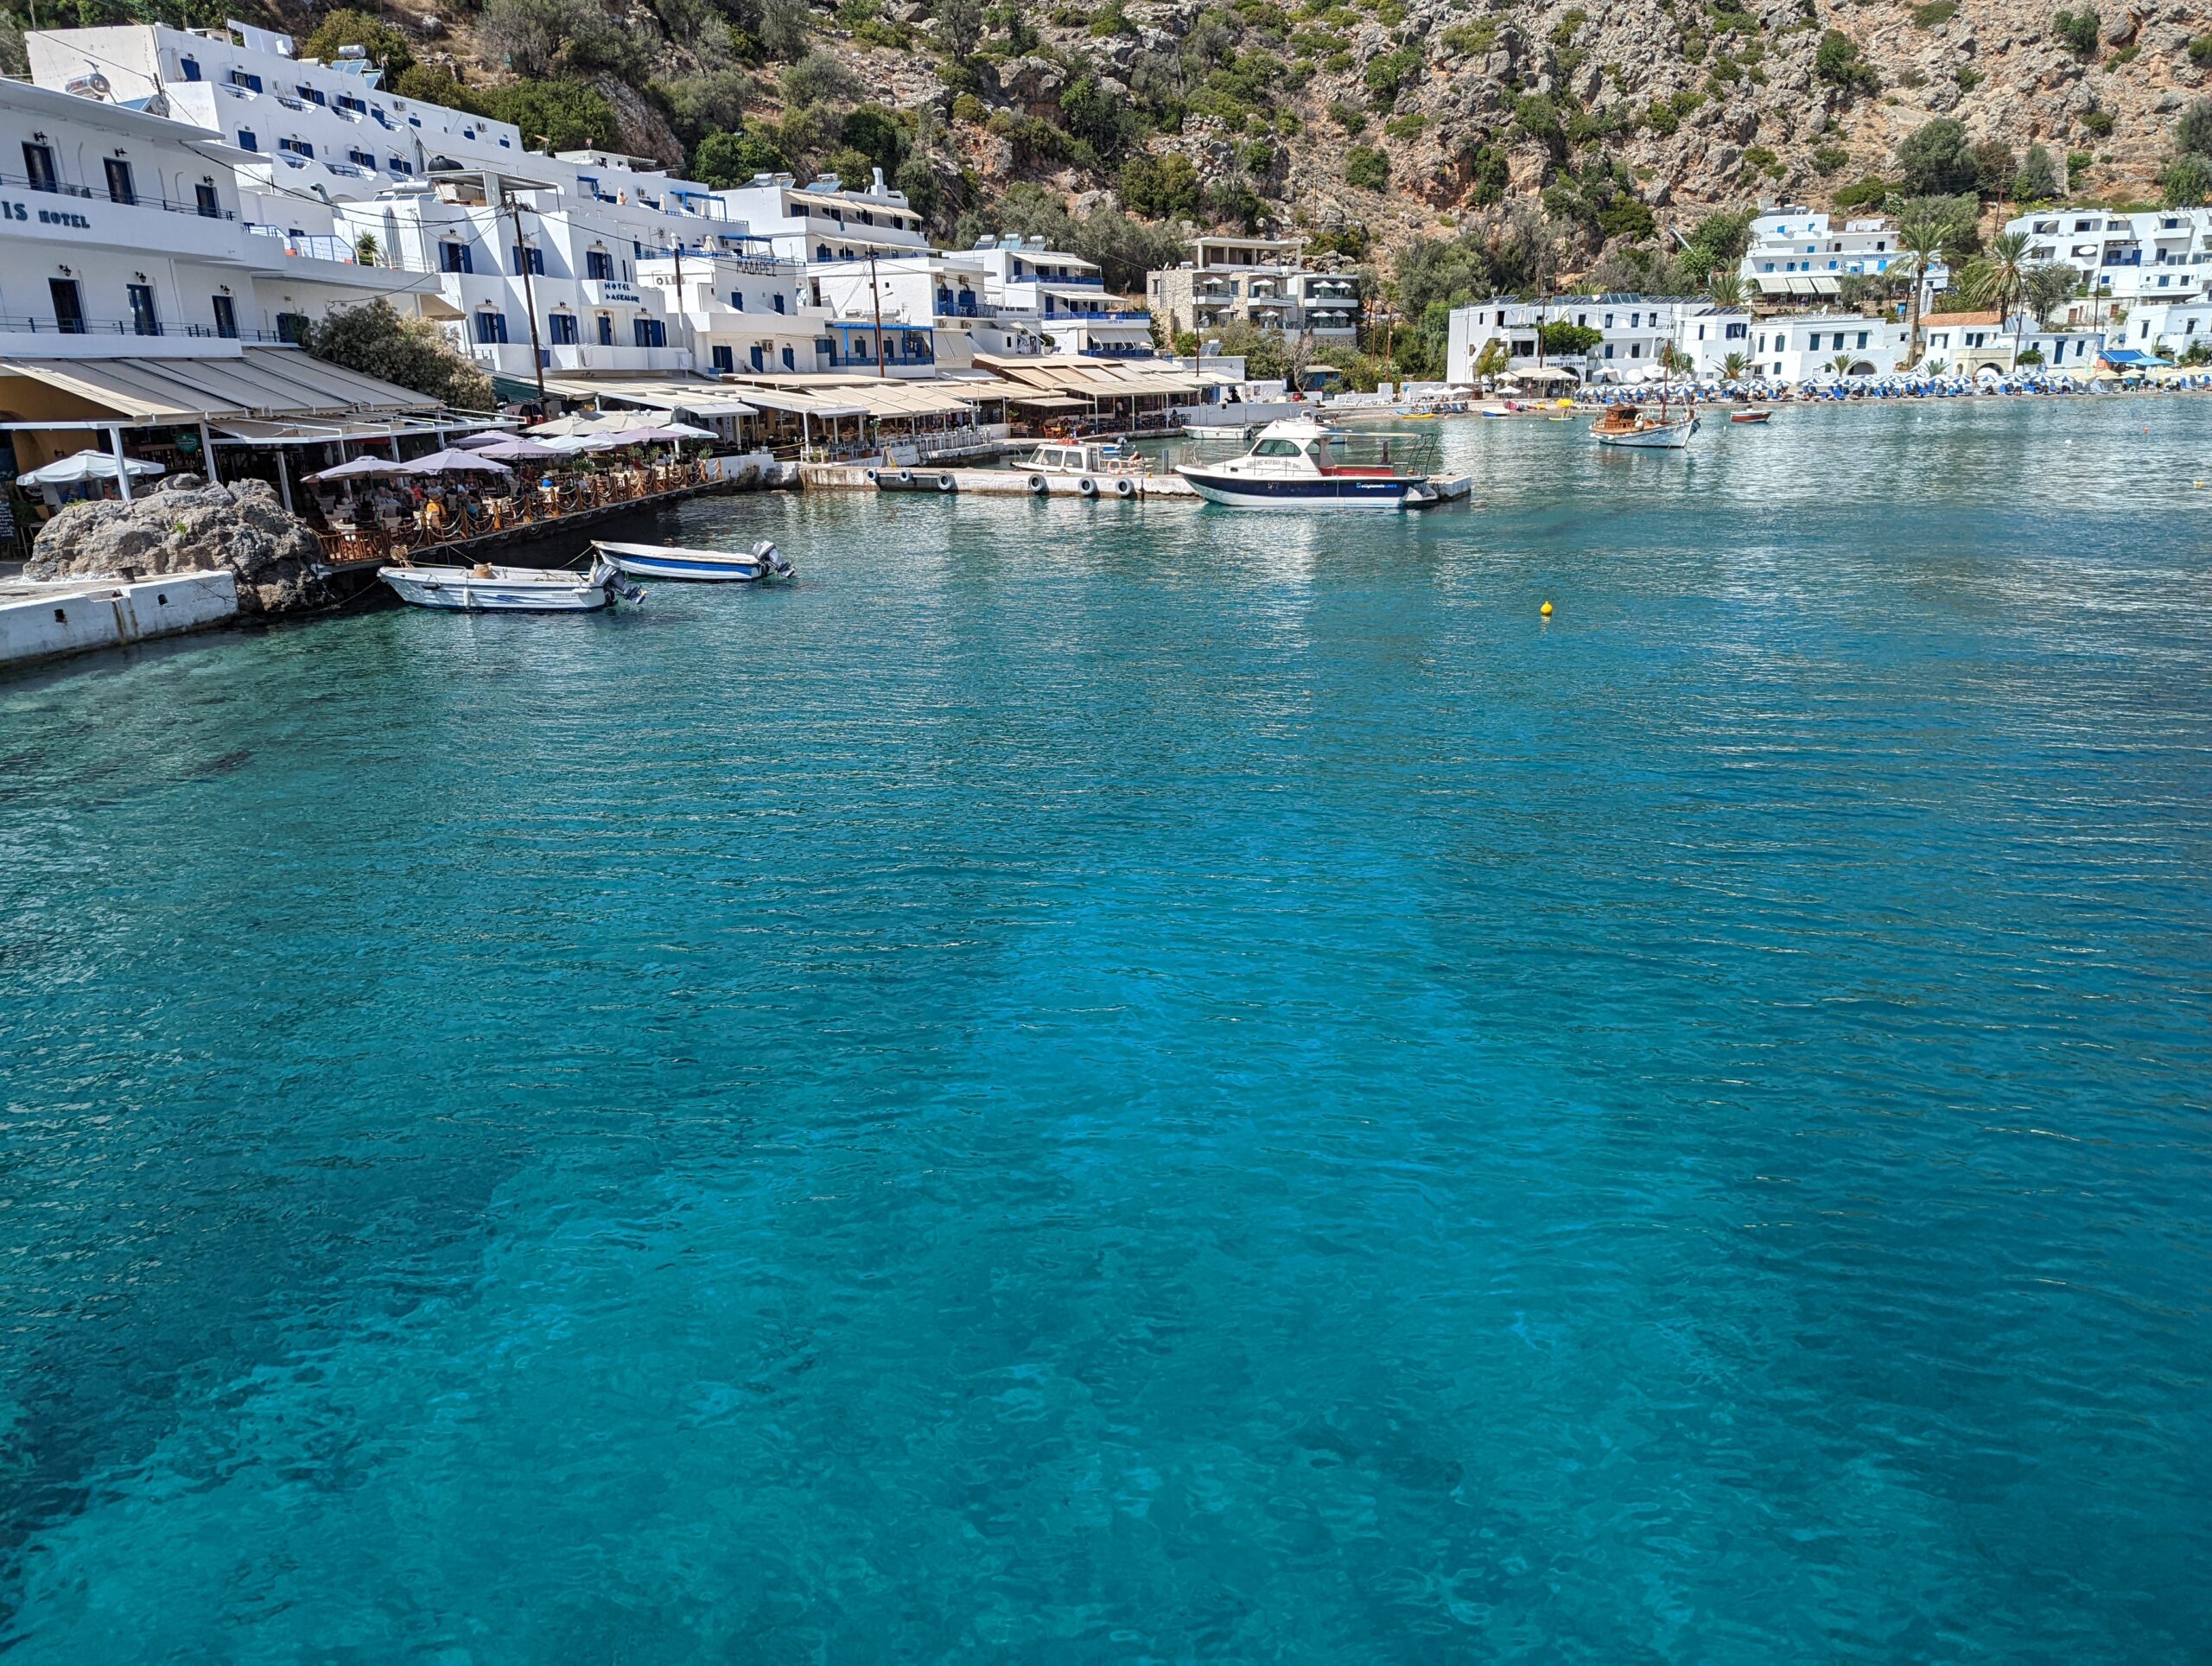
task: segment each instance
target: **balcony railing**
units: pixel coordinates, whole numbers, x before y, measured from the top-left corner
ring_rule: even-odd
[[[159,323],[143,327],[130,319],[89,319],[71,322],[29,315],[0,315],[0,334],[19,333],[53,336],[128,336],[228,340],[260,343],[285,343],[288,339],[275,332],[243,328],[226,334],[208,325]]]
[[[236,220],[237,213],[218,207],[211,211],[196,201],[187,203],[138,194],[119,199],[105,188],[94,188],[57,180],[50,183],[34,181],[27,177],[0,173],[0,186],[26,192],[35,196],[49,195],[92,201],[114,202],[116,206],[144,207],[200,218]]]

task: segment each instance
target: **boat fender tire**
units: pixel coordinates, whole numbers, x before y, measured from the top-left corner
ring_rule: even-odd
[[[1042,474],[1032,474],[1027,478],[1027,489],[1032,494],[1043,495],[1048,492],[1048,482]]]
[[[1083,477],[1078,480],[1077,488],[1080,494],[1086,498],[1096,498],[1098,493],[1098,487],[1095,480],[1089,477]]]
[[[956,490],[957,482],[954,476],[949,473],[940,473],[937,478],[937,490],[940,493],[950,493]]]
[[[912,483],[913,477],[912,473],[910,469],[902,468],[898,472],[897,480],[901,486],[907,486]]]
[[[878,469],[871,467],[864,470],[864,478],[868,486],[876,486],[880,485],[880,474]]]
[[[1117,496],[1123,499],[1131,499],[1136,495],[1137,488],[1134,480],[1125,477],[1117,480],[1115,483],[1115,490]]]

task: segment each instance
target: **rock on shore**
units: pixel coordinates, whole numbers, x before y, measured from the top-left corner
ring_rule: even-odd
[[[308,611],[327,603],[329,593],[315,569],[321,552],[315,533],[283,507],[273,487],[257,480],[211,486],[192,474],[180,474],[143,492],[130,503],[101,499],[64,506],[39,531],[24,575],[36,579],[86,576],[136,576],[229,569],[236,577],[240,613],[250,615],[279,615]]]

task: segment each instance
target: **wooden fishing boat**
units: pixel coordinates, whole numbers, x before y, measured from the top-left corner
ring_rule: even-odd
[[[1730,415],[1731,423],[1750,425],[1764,423],[1770,418],[1771,411],[1762,409],[1734,412]]]
[[[1685,448],[1700,426],[1695,412],[1686,407],[1672,410],[1663,404],[1656,411],[1624,405],[1609,406],[1591,429],[1599,444],[1618,448],[1673,449]]]

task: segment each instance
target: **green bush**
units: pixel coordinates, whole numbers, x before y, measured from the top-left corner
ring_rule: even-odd
[[[356,306],[334,308],[309,327],[302,345],[311,356],[341,367],[406,387],[452,408],[487,411],[493,404],[490,378],[449,347],[436,325],[428,321],[403,319],[388,301],[380,298]]]
[[[302,56],[335,61],[341,46],[356,45],[365,47],[369,61],[384,66],[384,85],[392,86],[416,62],[408,39],[396,28],[358,10],[343,8],[327,14],[299,48]]]
[[[1840,209],[1857,207],[1878,208],[1889,197],[1891,188],[1885,181],[1869,176],[1835,193],[1833,200],[1834,207]]]
[[[2108,137],[2113,130],[2114,119],[2111,112],[2100,109],[2093,108],[2081,115],[2080,124],[2083,130],[2094,137],[2100,138]]]
[[[490,113],[474,92],[457,82],[449,73],[417,64],[410,67],[391,86],[397,96],[481,116]]]
[[[1957,86],[1961,93],[1970,92],[1982,84],[1986,78],[1982,73],[1968,66],[1961,65],[1955,72]]]
[[[2067,155],[2068,189],[2071,191],[2082,188],[2083,176],[2094,166],[2094,159],[2091,153],[2075,149]]]
[[[1347,183],[1357,188],[1380,191],[1387,188],[1389,176],[1389,159],[1383,152],[1371,146],[1355,145],[1347,152],[1343,175]]]
[[[1428,124],[1427,118],[1416,112],[1390,118],[1384,125],[1384,133],[1392,139],[1402,142],[1410,142],[1419,138]]]
[[[962,92],[955,99],[951,109],[954,120],[973,125],[981,125],[987,122],[990,113],[988,108],[981,99],[972,92]]]
[[[2045,146],[2037,143],[2030,146],[2022,159],[2012,186],[2015,199],[2023,203],[2044,201],[2055,199],[2062,194],[2052,156]]]
[[[493,118],[511,122],[519,129],[526,146],[551,152],[575,149],[617,147],[622,142],[616,114],[603,96],[588,85],[575,80],[555,79],[478,90],[475,96],[486,114]]]
[[[1958,0],[1927,0],[1927,3],[1915,6],[1911,19],[1918,28],[1932,29],[1948,21],[1958,11]]]
[[[1116,186],[1122,202],[1133,212],[1146,218],[1161,219],[1196,219],[1200,210],[1201,193],[1195,167],[1187,157],[1173,153],[1156,159],[1142,154],[1131,157],[1122,168]]]
[[[1840,30],[1830,29],[1825,32],[1815,54],[1815,73],[1819,79],[1838,88],[1847,98],[1878,92],[1881,86],[1878,75],[1862,56],[1856,42]]]
[[[1898,143],[1897,154],[1901,176],[1900,188],[1906,195],[1954,195],[1975,191],[1980,182],[1979,170],[1962,124],[1952,118],[1937,118],[1920,125]]]
[[[1367,124],[1367,116],[1356,106],[1340,100],[1332,102],[1328,108],[1328,114],[1348,135],[1356,136],[1363,130]]]
[[[1494,18],[1484,17],[1471,23],[1452,25],[1441,31],[1437,39],[1446,50],[1456,56],[1472,57],[1485,54],[1497,43],[1500,28]]]
[[[1394,103],[1402,87],[1422,69],[1422,56],[1418,46],[1405,46],[1370,60],[1363,74],[1372,104],[1378,109],[1385,109]]]
[[[2186,49],[2190,63],[2200,68],[2212,67],[2212,32],[2191,38]]]
[[[2094,9],[2086,7],[2079,11],[2062,10],[2055,15],[2052,31],[2055,37],[2078,56],[2085,59],[2094,58],[2100,37],[2101,24],[2098,14]]]
[[[702,137],[694,151],[690,169],[692,178],[721,190],[742,186],[756,174],[785,171],[790,163],[772,141],[759,133],[721,131]]]
[[[1811,158],[1815,170],[1824,175],[1836,173],[1847,164],[1850,159],[1850,153],[1847,148],[1836,145],[1821,145],[1813,150]]]

